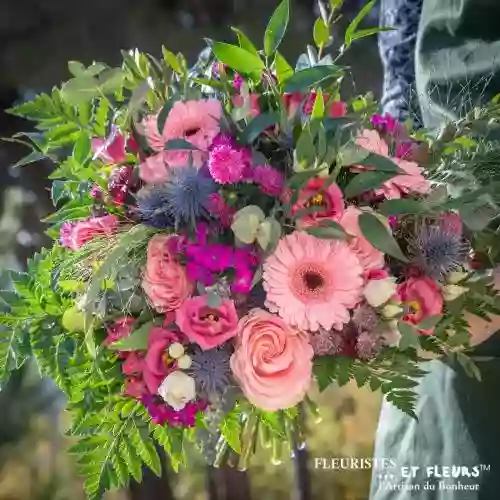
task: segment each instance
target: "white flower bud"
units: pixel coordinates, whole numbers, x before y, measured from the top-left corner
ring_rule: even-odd
[[[186,355],[184,355],[177,359],[177,366],[179,369],[186,370],[190,368],[192,363],[192,360],[190,356],[185,354]]]
[[[449,285],[445,285],[442,289],[443,299],[446,301],[452,301],[456,299],[468,291],[468,288],[458,285],[451,284]]]
[[[165,402],[171,406],[174,410],[179,411],[183,409],[189,401],[193,400],[196,396],[195,383],[194,379],[182,371],[178,370],[171,373],[164,379],[158,390],[158,394],[163,398]]]
[[[365,287],[364,292],[364,296],[369,305],[373,307],[379,307],[386,303],[396,292],[396,283],[394,278],[393,277],[376,280],[370,280]]]
[[[456,285],[468,276],[468,273],[461,271],[454,271],[449,273],[446,277],[446,282],[449,284]]]
[[[396,317],[399,315],[403,312],[403,308],[398,305],[394,304],[387,304],[382,310],[382,315],[384,318],[391,319]]]
[[[183,346],[181,343],[175,342],[176,343],[172,343],[169,347],[168,352],[171,358],[176,359],[177,359],[184,355],[184,351],[185,351]]]

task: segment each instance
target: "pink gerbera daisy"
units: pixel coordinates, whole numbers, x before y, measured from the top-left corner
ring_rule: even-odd
[[[194,166],[199,168],[206,159],[208,150],[215,136],[219,133],[222,110],[220,102],[215,99],[177,101],[170,111],[164,125],[162,133],[158,130],[157,116],[149,116],[143,120],[142,124],[148,145],[156,152],[163,151],[165,143],[171,140],[182,139],[192,144],[197,150],[185,150],[179,149],[169,150],[164,153],[164,159],[170,167],[186,166],[189,161],[189,156],[192,155]]]
[[[318,331],[321,327],[328,331],[332,328],[339,330],[350,320],[349,309],[354,307],[359,301],[363,285],[363,267],[355,254],[344,241],[318,239],[304,232],[297,231],[281,239],[274,253],[266,259],[263,269],[263,285],[267,293],[266,305],[271,312],[276,312],[289,324],[303,330]]]

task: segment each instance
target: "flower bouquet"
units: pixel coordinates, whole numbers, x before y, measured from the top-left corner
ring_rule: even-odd
[[[288,0],[283,1],[270,19],[261,51],[237,28],[238,45],[212,41],[193,68],[182,57],[163,48],[161,60],[135,50],[123,53],[123,66],[68,64],[73,77],[59,88],[9,110],[36,122],[37,132],[14,137],[34,149],[17,167],[46,158],[55,164],[51,194],[56,211],[46,219],[55,244],[30,260],[26,273],[12,274],[13,290],[2,295],[10,311],[1,317],[0,367],[4,376],[34,354],[43,373],[53,378],[67,396],[77,459],[90,498],[98,498],[107,489],[128,483],[130,476],[140,482],[142,461],[158,474],[162,473],[156,447],[163,446],[175,470],[185,463],[184,442],[195,442],[215,466],[227,460],[244,469],[258,444],[269,448],[274,461],[304,443],[304,421],[318,412],[307,392],[315,382],[321,391],[330,384],[344,385],[352,379],[359,385],[382,391],[390,402],[414,417],[415,387],[425,372],[420,363],[428,354],[455,356],[471,375],[480,376],[465,350],[470,339],[464,311],[484,317],[500,311],[491,278],[494,245],[495,187],[469,184],[458,192],[448,193],[445,174],[459,157],[472,159],[483,142],[480,126],[497,127],[498,104],[493,103],[435,136],[379,114],[370,95],[341,100],[340,89],[347,68],[337,65],[343,53],[358,39],[378,31],[358,28],[373,1],[349,25],[338,58],[325,54],[339,1],[324,5],[314,27],[314,43],[292,68],[278,50],[289,20]]]

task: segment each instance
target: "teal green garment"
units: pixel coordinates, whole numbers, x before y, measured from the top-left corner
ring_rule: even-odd
[[[493,356],[494,360],[478,362],[483,380],[479,382],[467,376],[460,367],[438,361],[427,362],[429,372],[418,387],[419,399],[417,410],[418,422],[405,415],[386,401],[383,405],[376,438],[375,458],[392,460],[389,466],[374,470],[369,500],[500,500],[500,332],[496,334],[475,351],[478,356]],[[424,0],[416,48],[416,83],[424,125],[430,129],[437,129],[447,121],[461,116],[475,106],[488,101],[500,91],[500,0]],[[479,469],[479,476],[441,479],[427,476],[427,466],[449,467],[460,466]],[[420,467],[414,478],[405,477],[405,467]],[[427,480],[435,485],[435,489],[424,489]],[[440,486],[440,480],[446,482],[447,488]],[[419,490],[410,488],[417,484],[421,485]]]

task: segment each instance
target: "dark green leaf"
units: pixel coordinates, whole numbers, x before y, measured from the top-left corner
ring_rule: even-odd
[[[288,78],[285,84],[284,91],[291,93],[298,91],[302,91],[326,81],[338,77],[342,73],[342,68],[334,65],[322,65],[305,69],[297,72]]]
[[[456,356],[457,360],[463,368],[468,376],[474,378],[479,381],[482,381],[481,373],[479,369],[475,363],[466,355],[457,351]]]
[[[348,235],[341,226],[337,223],[333,221],[323,221],[320,225],[312,227],[308,227],[306,230],[307,233],[315,237],[322,239],[346,239]]]
[[[377,0],[371,0],[364,6],[349,25],[345,33],[345,40],[344,40],[346,47],[350,46],[354,38],[355,33],[359,25],[368,14],[375,4]]]
[[[272,112],[274,113],[264,113],[259,115],[252,119],[245,129],[243,131],[241,135],[241,142],[246,144],[250,144],[265,130],[270,127],[274,125],[279,121],[279,117],[278,113]]]
[[[365,212],[359,215],[358,222],[361,231],[364,237],[376,248],[385,254],[390,255],[404,262],[408,262],[408,260],[403,253],[390,231],[383,222],[379,220],[379,218],[372,214],[367,212]]]
[[[310,127],[306,126],[302,131],[297,141],[295,152],[297,160],[301,166],[309,166],[314,163],[316,156],[316,149],[314,141],[315,136],[312,132]]]
[[[294,189],[298,188],[305,184],[312,178],[318,175],[318,170],[314,169],[310,169],[312,170],[307,170],[299,172],[295,174],[286,181],[286,186]]]
[[[242,31],[237,28],[231,26],[231,30],[237,35],[239,44],[241,48],[251,53],[260,58],[259,52],[258,51],[254,45]]]
[[[174,139],[167,141],[164,148],[166,150],[198,150],[198,148],[189,142],[183,139]]]
[[[269,56],[275,52],[280,44],[285,34],[289,19],[289,0],[283,0],[274,12],[267,26],[264,37],[264,50],[266,55]]]
[[[358,174],[350,180],[344,191],[346,197],[351,198],[355,197],[367,191],[380,188],[384,182],[394,177],[394,174],[387,172],[372,171],[374,172],[363,172]]]
[[[435,328],[438,323],[440,322],[443,317],[442,315],[434,315],[436,316],[431,316],[426,318],[420,322],[417,326],[418,329],[423,330],[429,330]]]
[[[149,322],[143,325],[139,328],[133,331],[129,336],[122,339],[110,345],[109,349],[113,350],[126,351],[147,350],[148,344],[149,333],[155,323]]]
[[[157,127],[160,134],[160,135],[163,134],[163,130],[169,113],[176,101],[174,100],[169,100],[163,107],[159,113],[158,115],[157,122]]]
[[[212,51],[219,61],[227,65],[232,69],[243,74],[260,73],[265,67],[264,63],[260,57],[240,47],[222,42],[213,42]]]
[[[374,153],[370,153],[370,154],[360,161],[359,160],[359,165],[367,166],[372,168],[378,171],[391,172],[405,174],[398,165],[388,158]]]
[[[469,229],[473,231],[483,231],[498,215],[498,211],[491,206],[481,205],[474,203],[470,203],[459,207],[458,211],[462,220]]]
[[[379,206],[378,211],[383,215],[388,216],[392,215],[411,214],[418,214],[426,210],[421,202],[416,200],[406,199],[396,199],[394,200],[386,200]]]
[[[33,151],[13,165],[12,164],[12,168],[15,168],[27,165],[41,160],[46,158],[46,155],[37,151]]]
[[[362,365],[355,368],[354,373],[354,378],[356,382],[358,387],[361,387],[367,383],[370,377],[370,373],[371,373],[368,367]]]

